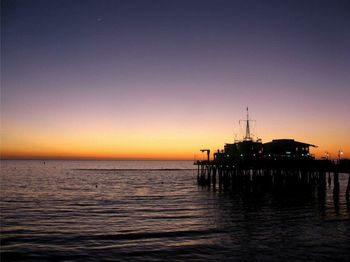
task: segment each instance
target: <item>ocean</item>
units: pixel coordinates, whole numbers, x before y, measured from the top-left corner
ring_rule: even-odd
[[[322,201],[316,196],[302,201],[298,198],[290,197],[279,198],[269,194],[257,195],[243,195],[236,192],[197,186],[197,172],[191,161],[36,161],[3,160],[1,164],[0,189],[1,261],[218,261],[350,261],[350,207],[344,197],[348,175],[340,173],[340,194],[338,199],[333,197],[332,185],[327,187],[325,197]]]

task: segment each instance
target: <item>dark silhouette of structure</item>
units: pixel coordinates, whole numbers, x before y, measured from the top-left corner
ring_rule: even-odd
[[[231,187],[249,192],[266,190],[267,191],[284,193],[301,192],[307,192],[317,184],[318,192],[324,192],[326,185],[326,175],[328,172],[328,183],[331,184],[331,174],[333,174],[334,186],[334,194],[339,194],[339,173],[346,173],[350,174],[350,160],[344,160],[332,161],[327,159],[323,160],[316,160],[310,152],[310,147],[317,147],[314,145],[297,141],[293,139],[275,139],[267,143],[262,143],[261,139],[254,140],[251,135],[250,130],[248,107],[247,114],[245,134],[243,140],[232,143],[225,144],[224,149],[214,153],[214,159],[210,161],[210,149],[200,150],[207,153],[207,160],[197,161],[194,163],[198,168],[198,174],[197,178],[199,184],[209,186],[213,185],[215,188],[218,177],[219,187]],[[347,200],[349,200],[350,180],[349,181],[346,193]]]
[[[296,141],[293,139],[275,139],[270,142],[266,143],[263,144],[263,148],[264,156],[267,157],[276,159],[283,158],[281,159],[288,158],[296,158],[300,159],[307,158],[313,158],[313,157],[309,152],[309,148],[312,147],[317,147],[314,145],[310,144]]]
[[[273,160],[282,159],[313,159],[313,157],[310,153],[309,147],[317,147],[314,145],[302,142],[295,141],[294,139],[275,139],[270,142],[263,144],[261,139],[254,140],[251,135],[250,130],[250,126],[249,122],[251,121],[249,118],[248,107],[247,110],[247,119],[243,121],[246,122],[246,130],[242,141],[235,141],[235,143],[227,143],[222,151],[218,150],[214,155],[214,160],[229,161],[237,163],[238,162],[242,162],[253,161],[259,159],[275,159]]]
[[[199,151],[203,152],[207,152],[207,161],[210,161],[210,149],[202,149]]]

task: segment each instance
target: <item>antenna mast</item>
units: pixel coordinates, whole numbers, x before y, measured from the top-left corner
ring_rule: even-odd
[[[248,107],[245,109],[247,110],[247,114],[246,127],[246,133],[244,139],[244,140],[248,141],[246,140],[251,140],[252,138],[251,139],[250,129],[249,120],[250,122],[249,118],[249,114]]]

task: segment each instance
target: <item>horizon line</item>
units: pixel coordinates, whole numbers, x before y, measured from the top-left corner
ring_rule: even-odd
[[[12,157],[0,157],[0,161],[5,160],[26,160],[41,161],[60,160],[81,161],[93,161],[91,160],[100,161],[195,161],[194,159],[184,158],[117,158],[89,157],[61,157],[57,156],[53,157],[46,156],[40,157],[14,157],[10,156]]]

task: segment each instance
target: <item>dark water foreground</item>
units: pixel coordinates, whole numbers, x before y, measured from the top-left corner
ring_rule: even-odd
[[[205,261],[225,261],[234,260],[255,261],[350,261],[350,208],[344,198],[347,180],[346,174],[340,174],[340,191],[339,198],[334,198],[332,187],[328,187],[321,200],[318,193],[305,197],[296,192],[291,196],[276,197],[270,194],[246,194],[197,186],[196,170],[192,170],[192,162],[112,161],[48,161],[44,164],[39,161],[1,161],[1,214],[1,261],[29,260],[34,261],[121,261],[186,261],[190,260]]]

